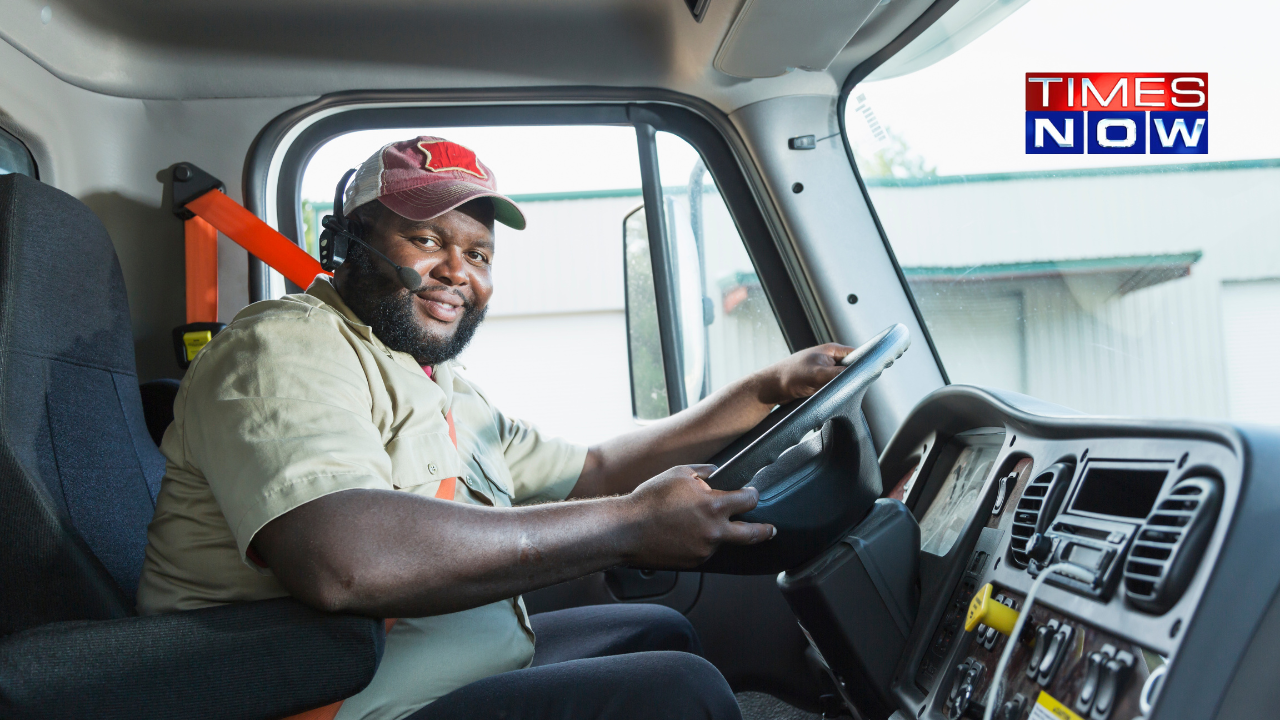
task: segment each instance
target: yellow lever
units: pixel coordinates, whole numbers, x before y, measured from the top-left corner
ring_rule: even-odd
[[[970,604],[966,618],[965,627],[966,632],[971,632],[980,624],[984,624],[1007,636],[1010,636],[1019,617],[1019,612],[992,599],[993,584],[987,584],[974,596]]]

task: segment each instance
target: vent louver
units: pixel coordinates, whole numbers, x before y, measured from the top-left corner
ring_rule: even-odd
[[[1057,512],[1074,471],[1074,464],[1062,462],[1050,466],[1028,483],[1018,501],[1011,530],[1011,559],[1018,567],[1026,567],[1028,561],[1027,544],[1035,533],[1044,531]]]
[[[1159,500],[1135,538],[1124,567],[1123,575],[1126,598],[1135,606],[1151,612],[1163,612],[1175,604],[1194,574],[1212,531],[1220,502],[1220,485],[1214,478],[1194,477],[1181,480]]]

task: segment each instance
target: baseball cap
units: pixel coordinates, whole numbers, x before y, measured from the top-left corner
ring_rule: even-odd
[[[439,137],[421,136],[416,138],[387,144],[362,163],[347,186],[342,205],[347,212],[376,199],[401,216],[418,221],[433,219],[476,198],[490,198],[494,204],[496,220],[519,231],[526,227],[526,219],[513,201],[498,193],[494,174],[470,149]]]

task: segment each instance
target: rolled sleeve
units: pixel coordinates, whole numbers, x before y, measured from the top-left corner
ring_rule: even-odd
[[[511,472],[514,493],[513,499],[516,504],[526,504],[564,500],[574,488],[585,464],[588,447],[544,435],[534,427],[522,421],[506,417],[494,409],[503,445],[504,458]]]
[[[229,329],[234,335],[208,347],[192,366],[187,401],[187,450],[191,463],[203,473],[235,539],[242,561],[254,536],[266,523],[314,499],[346,489],[391,489],[391,465],[380,432],[371,419],[371,398],[365,370],[347,340],[332,325],[302,317],[253,321]]]

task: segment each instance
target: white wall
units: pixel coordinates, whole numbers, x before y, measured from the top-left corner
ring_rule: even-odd
[[[915,283],[916,294],[952,381],[992,385],[1020,391],[1090,413],[1280,421],[1280,403],[1244,403],[1236,394],[1245,376],[1253,394],[1274,392],[1278,382],[1256,369],[1275,360],[1265,340],[1280,324],[1262,291],[1246,293],[1239,281],[1280,277],[1280,167],[1236,169],[1218,164],[1214,170],[1106,173],[1072,177],[1036,176],[974,177],[931,185],[895,187],[875,180],[868,189],[901,265],[966,268],[991,264],[1203,252],[1187,276],[1123,294],[1100,289],[1087,277],[1048,276],[1001,282]],[[1005,318],[990,318],[981,306],[1013,291],[1021,296],[1020,339]],[[1010,364],[1016,346],[1026,361],[1021,385]]]
[[[622,223],[624,215],[640,203],[639,197],[521,203],[529,225],[523,232],[497,226],[493,275],[495,289],[488,317],[460,360],[466,367],[462,374],[479,385],[502,412],[534,423],[541,431],[588,445],[636,428],[632,418],[625,323],[622,257]]]
[[[1280,423],[1280,280],[1225,283],[1222,288],[1223,344],[1228,375],[1228,400],[1232,417],[1243,422]]]

